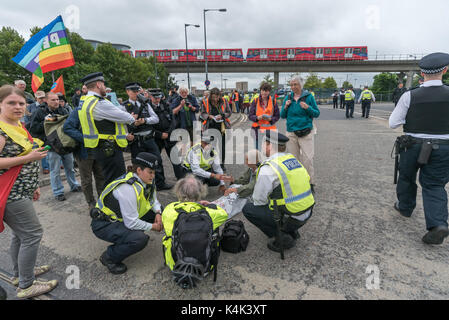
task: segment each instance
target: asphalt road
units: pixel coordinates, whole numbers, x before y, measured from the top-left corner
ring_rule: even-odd
[[[333,110],[326,106],[321,106],[322,114],[317,124],[315,169],[317,182],[316,204],[313,217],[301,230],[301,239],[295,248],[287,251],[285,261],[280,260],[279,255],[266,249],[268,239],[240,214],[235,218],[243,220],[250,237],[249,247],[245,253],[235,255],[222,252],[220,259],[218,279],[215,284],[210,276],[194,290],[184,291],[174,283],[168,268],[164,266],[161,245],[162,234],[150,232],[151,241],[144,250],[126,260],[128,273],[118,276],[110,275],[98,259],[108,244],[92,235],[87,207],[81,194],[66,193],[68,200],[61,203],[54,200],[49,186],[42,188],[42,199],[35,205],[45,231],[38,258],[38,263],[52,265],[53,271],[44,278],[56,278],[61,282],[49,297],[59,299],[189,299],[194,300],[211,299],[216,300],[253,299],[271,300],[328,299],[447,299],[449,290],[449,254],[447,242],[440,246],[428,246],[421,241],[425,228],[421,197],[418,197],[418,206],[412,218],[406,219],[396,213],[392,207],[395,200],[395,187],[393,183],[393,161],[390,156],[395,137],[401,134],[399,130],[390,130],[385,120],[379,118],[363,119],[357,113],[354,119],[346,120],[343,110]],[[11,264],[8,252],[11,234],[8,227],[0,236],[0,269],[11,273]],[[174,194],[166,191],[157,195],[164,206],[174,200]],[[242,165],[228,165],[228,172],[236,176],[245,170]],[[73,270],[79,270],[80,287],[73,289]],[[218,198],[217,188],[209,188],[208,200]],[[166,170],[170,182],[175,182],[172,168],[166,164]],[[279,121],[279,131],[285,131],[285,121]],[[241,128],[250,128],[250,122],[240,123]],[[8,287],[10,297],[14,299],[12,287]]]

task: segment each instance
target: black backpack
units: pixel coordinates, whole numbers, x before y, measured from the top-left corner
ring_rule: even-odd
[[[249,236],[245,229],[242,221],[230,220],[232,221],[227,222],[224,227],[222,233],[220,244],[222,250],[226,252],[233,253],[238,253],[246,250],[249,242]]]
[[[211,218],[206,209],[204,207],[199,210],[192,212],[187,212],[182,209],[175,209],[179,214],[174,224],[172,235],[172,245],[171,252],[175,265],[173,269],[174,281],[184,289],[196,287],[196,282],[203,279],[213,268],[214,274],[214,282],[216,281],[217,275],[217,266],[220,253],[219,240],[219,234],[218,229],[213,231],[213,223]]]

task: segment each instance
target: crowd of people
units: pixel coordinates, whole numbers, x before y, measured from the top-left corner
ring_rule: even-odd
[[[299,76],[290,81],[292,91],[285,96],[281,107],[271,93],[273,88],[267,83],[262,84],[258,95],[242,97],[237,90],[229,99],[217,88],[212,88],[200,102],[184,88],[173,88],[167,98],[160,89],[145,89],[137,82],[125,84],[128,99],[118,106],[109,101],[104,75],[100,71],[83,77],[83,90],[76,90],[69,106],[64,97],[52,92],[35,92],[35,102],[27,95],[22,82],[0,87],[0,181],[6,196],[0,208],[0,232],[4,222],[12,229],[11,252],[18,298],[30,298],[50,291],[57,286],[57,281],[39,281],[36,277],[51,270],[49,266],[36,267],[36,258],[43,231],[33,205],[40,198],[39,179],[39,161],[47,160],[51,183],[53,194],[58,201],[65,201],[60,171],[63,166],[71,192],[83,192],[90,211],[92,232],[100,239],[112,244],[100,255],[100,262],[113,274],[122,274],[128,270],[123,260],[145,248],[149,239],[148,231],[165,232],[163,242],[165,263],[174,274],[177,282],[184,287],[193,287],[197,279],[216,269],[217,261],[209,257],[203,262],[184,256],[187,245],[178,245],[183,238],[182,224],[194,216],[196,223],[209,221],[214,232],[229,219],[226,211],[205,199],[207,187],[217,187],[223,195],[235,194],[248,200],[242,211],[245,218],[269,238],[268,249],[281,253],[294,247],[300,236],[299,230],[313,216],[315,185],[314,163],[315,145],[315,119],[319,118],[320,112],[312,92],[303,89],[305,81]],[[449,55],[435,59],[442,65],[436,69],[434,57],[422,59],[425,82],[419,90],[403,93],[389,123],[393,128],[405,123],[406,132],[411,132],[415,145],[431,139],[435,151],[431,163],[421,169],[425,210],[429,233],[422,239],[426,244],[441,244],[449,234],[447,227],[447,201],[444,197],[444,187],[449,180],[447,164],[448,146],[447,117],[439,118],[436,130],[429,121],[423,123],[418,108],[429,92],[437,87],[441,100],[433,101],[435,114],[447,112],[447,91],[440,83],[449,63]],[[225,159],[227,135],[232,125],[231,114],[248,110],[255,144],[245,155],[246,168],[238,179],[226,174]],[[407,157],[418,157],[420,148],[408,146],[401,157],[398,202],[394,207],[405,216],[410,216],[415,206],[416,190],[416,168]],[[55,119],[64,119],[61,131],[79,144],[73,152],[60,153],[53,145],[45,125]],[[177,182],[175,186],[167,184],[161,154],[165,150],[173,167]],[[366,87],[360,97],[364,117],[369,117],[370,103],[376,98]],[[347,118],[353,117],[355,95],[350,87],[344,94]],[[158,192],[174,188],[178,200],[163,207]],[[436,198],[427,194],[436,188],[435,177],[438,173],[438,204],[433,204]],[[286,119],[286,136],[278,131],[277,121]],[[81,184],[75,179],[74,162],[80,171]],[[131,153],[131,165],[127,167],[123,152]],[[197,144],[193,144],[199,129],[200,139]],[[218,136],[220,149],[213,147]],[[191,238],[185,243],[200,243]],[[412,113],[406,118],[409,105]],[[196,238],[204,233],[197,231]],[[95,180],[96,197],[92,176]],[[238,186],[227,187],[227,183]],[[199,245],[191,251],[198,251]]]

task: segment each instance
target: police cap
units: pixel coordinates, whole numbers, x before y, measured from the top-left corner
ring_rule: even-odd
[[[267,130],[269,131],[266,131],[266,141],[272,144],[275,144],[281,146],[285,146],[290,139],[284,135],[276,131],[271,130]]]
[[[141,165],[145,167],[151,168],[151,169],[155,170],[158,165],[158,161],[156,156],[150,153],[141,152],[136,156],[137,157],[132,159],[132,163],[134,164]]]
[[[154,97],[155,98],[161,98],[163,97],[163,93],[161,89],[157,88],[155,89],[151,89],[148,91],[150,95]]]
[[[141,85],[139,83],[135,82],[132,82],[127,84],[126,83],[125,88],[126,90],[139,91],[141,89]]]
[[[88,75],[81,79],[81,82],[85,85],[87,85],[93,82],[100,81],[105,82],[105,80],[102,72],[98,72],[96,73],[92,73]]]
[[[434,74],[442,72],[449,64],[449,54],[445,53],[441,53],[439,52],[437,53],[433,53],[426,56],[422,58],[419,64],[419,66],[424,74]]]

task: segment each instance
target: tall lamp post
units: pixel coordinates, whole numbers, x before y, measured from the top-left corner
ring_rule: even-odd
[[[205,56],[205,64],[206,82],[208,83],[209,79],[208,78],[208,60],[207,53],[206,26],[206,12],[210,11],[227,12],[227,9],[223,8],[221,9],[203,9],[204,27],[204,32],[205,50],[204,54]],[[207,84],[206,88],[208,91],[209,87],[209,86]]]
[[[186,49],[185,56],[186,54],[187,66],[187,70],[188,88],[190,93],[191,88],[190,83],[189,65],[188,42],[187,41],[187,27],[192,26],[193,26],[199,29],[200,25],[189,24],[185,24],[185,35]]]

